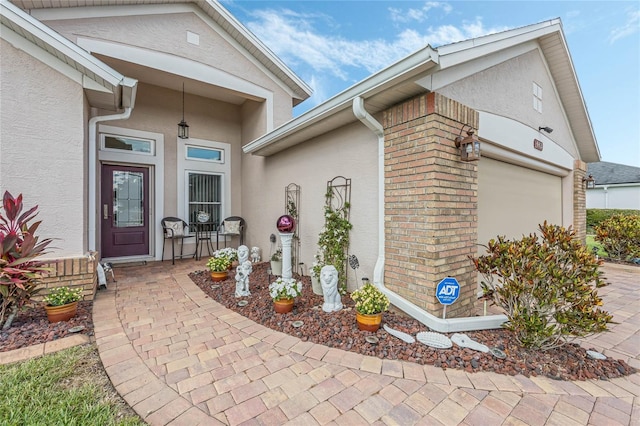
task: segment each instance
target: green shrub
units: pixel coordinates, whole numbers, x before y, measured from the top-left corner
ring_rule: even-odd
[[[615,215],[640,215],[640,210],[610,209],[587,209],[586,213],[587,233],[590,234],[595,234],[595,227],[607,219]]]
[[[602,246],[608,254],[610,258],[621,260],[628,260],[640,257],[640,215],[615,215],[600,223],[595,229],[596,234],[595,238]]]
[[[542,240],[535,233],[513,241],[501,236],[487,244],[487,254],[473,260],[476,268],[483,276],[481,285],[485,295],[490,297],[505,310],[508,320],[503,326],[514,332],[517,339],[525,347],[545,350],[560,346],[577,337],[583,337],[595,333],[605,331],[612,318],[607,312],[597,308],[603,304],[595,289],[606,285],[598,268],[601,263],[581,242],[575,239],[575,231],[544,223],[540,228]]]

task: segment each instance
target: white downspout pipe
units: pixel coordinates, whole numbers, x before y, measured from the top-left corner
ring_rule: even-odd
[[[364,100],[360,97],[354,97],[352,105],[353,113],[359,120],[377,136],[378,141],[378,256],[374,269],[373,282],[382,292],[386,294],[392,304],[431,329],[443,333],[500,328],[507,319],[505,315],[496,315],[445,319],[439,318],[431,314],[384,286],[385,246],[384,219],[384,130],[381,124],[364,109]]]
[[[101,122],[125,119],[129,118],[133,109],[137,92],[137,80],[126,77],[121,82],[122,91],[122,103],[125,105],[123,113],[101,116],[96,116],[89,119],[89,123],[88,172],[88,183],[89,187],[88,202],[88,246],[89,252],[93,252],[97,251],[96,243],[97,237],[97,218],[99,214],[97,206],[98,187],[97,186],[97,168],[98,164],[97,151],[98,142],[97,137],[97,125]]]

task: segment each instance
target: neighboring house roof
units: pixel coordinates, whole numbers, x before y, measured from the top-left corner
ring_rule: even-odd
[[[581,159],[588,162],[600,160],[600,155],[592,126],[563,33],[560,19],[556,19],[444,46],[435,49],[428,46],[353,86],[262,137],[255,140],[243,147],[244,152],[267,156],[346,124],[358,120],[349,111],[354,97],[364,98],[368,113],[374,114],[389,108],[401,100],[429,91],[437,91],[446,80],[440,75],[437,82],[431,77],[454,66],[477,59],[505,49],[537,40],[547,62],[578,147]],[[467,76],[457,74],[454,79],[460,79]]]
[[[608,162],[587,163],[587,174],[591,174],[595,180],[596,185],[600,186],[603,185],[619,184],[640,183],[640,167],[636,167],[620,164]]]
[[[223,7],[217,1],[211,0],[75,0],[71,1],[49,0],[41,0],[36,2],[32,0],[10,0],[17,6],[25,10],[82,7],[109,6],[187,4],[193,4],[202,10],[215,22],[219,25],[235,40],[252,55],[264,66],[285,84],[289,87],[292,92],[295,105],[310,97],[313,90],[290,69],[267,47],[238,21]]]
[[[55,67],[54,62],[71,78],[76,80],[86,90],[87,98],[91,106],[113,111],[134,106],[137,80],[126,77],[113,69],[87,52],[30,16],[22,10],[5,0],[0,0],[0,22],[5,29],[1,32],[1,37],[11,44],[31,55],[38,58]]]

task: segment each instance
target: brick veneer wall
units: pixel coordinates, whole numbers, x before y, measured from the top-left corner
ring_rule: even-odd
[[[447,276],[455,277],[461,285],[460,298],[447,309],[447,317],[472,316],[477,287],[475,270],[468,256],[476,255],[477,233],[477,163],[460,161],[459,151],[455,146],[455,140],[464,124],[478,129],[478,113],[472,109],[437,93],[428,93],[408,100],[383,112],[383,126],[385,130],[385,285],[418,306],[435,315],[441,315],[443,306],[435,298],[435,290],[438,283]]]
[[[97,288],[96,259],[87,257],[70,258],[53,261],[46,266],[52,268],[52,271],[42,280],[43,288],[37,295],[36,300],[41,300],[43,296],[47,295],[52,288],[66,286],[73,288],[81,287],[83,290],[84,300],[93,300]]]
[[[586,176],[587,164],[580,160],[574,160],[574,180],[573,184],[574,188],[573,194],[573,226],[576,233],[576,237],[583,242],[586,242],[586,190],[583,180]]]

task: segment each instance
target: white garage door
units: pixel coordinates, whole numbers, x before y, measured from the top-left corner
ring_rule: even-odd
[[[505,235],[509,238],[517,238],[535,232],[539,235],[538,224],[542,224],[546,219],[549,223],[562,225],[562,190],[560,177],[483,157],[479,162],[478,219],[478,244],[485,244],[491,239],[499,235]],[[478,253],[483,253],[484,249],[480,247]]]

